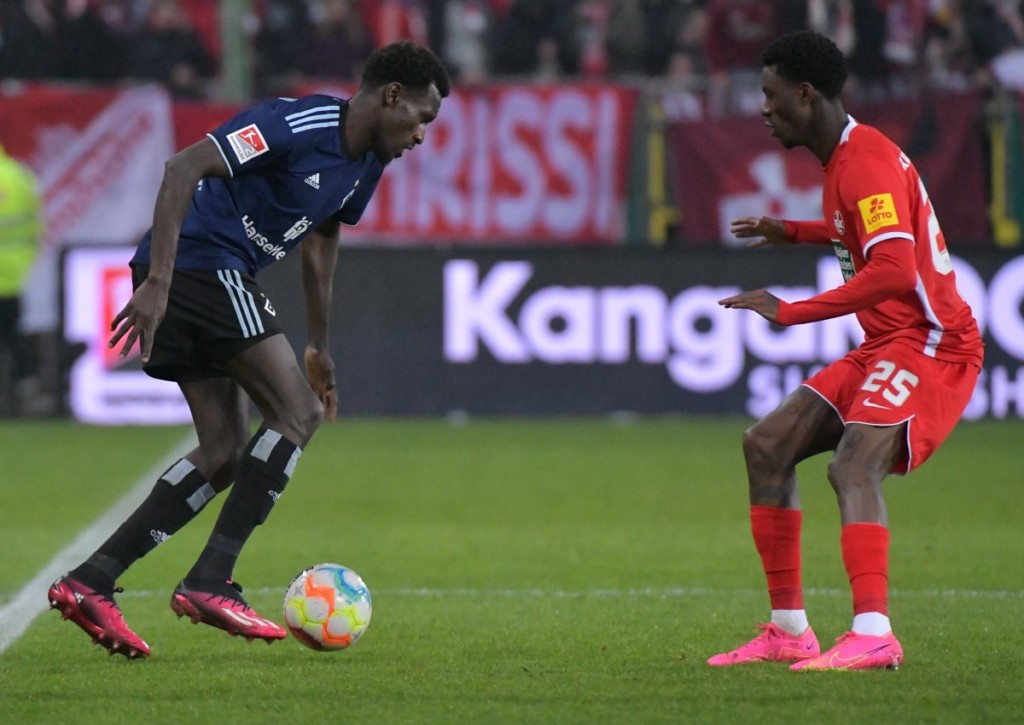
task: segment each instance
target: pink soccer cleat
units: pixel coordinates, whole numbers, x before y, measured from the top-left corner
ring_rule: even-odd
[[[194,624],[202,622],[221,629],[234,636],[242,636],[251,641],[256,638],[263,639],[269,644],[276,640],[284,639],[287,635],[286,630],[275,623],[260,616],[248,605],[242,596],[242,588],[236,582],[230,580],[194,590],[188,587],[183,580],[175,589],[170,602],[171,609],[179,616],[188,616]]]
[[[747,643],[731,651],[714,655],[706,661],[709,666],[726,666],[759,662],[797,662],[818,656],[820,651],[818,640],[810,627],[802,634],[798,636],[791,634],[772,623],[758,625],[762,633]]]
[[[48,590],[50,607],[61,612],[62,619],[69,619],[87,633],[95,643],[107,649],[110,654],[122,654],[131,660],[145,658],[150,655],[150,647],[128,627],[119,608],[111,595],[124,590],[117,588],[109,595],[93,589],[66,574],[54,582]]]
[[[797,671],[884,669],[897,670],[904,657],[902,648],[899,642],[891,632],[878,636],[847,632],[838,638],[835,646],[818,656],[795,663],[789,669]]]

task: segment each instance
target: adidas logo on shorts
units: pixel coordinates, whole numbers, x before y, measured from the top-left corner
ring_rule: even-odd
[[[319,177],[319,173],[318,172],[304,179],[306,184],[307,184],[313,188],[319,190],[320,186]]]

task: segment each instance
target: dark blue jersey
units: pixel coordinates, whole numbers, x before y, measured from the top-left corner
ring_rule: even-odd
[[[357,224],[378,183],[385,166],[372,151],[355,160],[348,155],[341,134],[348,102],[320,94],[297,99],[275,99],[245,110],[207,135],[218,147],[230,172],[230,177],[207,177],[200,181],[181,227],[175,269],[211,270],[234,269],[252,274],[289,253],[307,233],[329,219],[351,225]],[[132,262],[149,263],[152,228],[142,240]]]

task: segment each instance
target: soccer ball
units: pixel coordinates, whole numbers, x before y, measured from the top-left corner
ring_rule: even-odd
[[[361,577],[349,568],[338,564],[322,563],[307,568],[295,577],[287,589],[284,599],[284,616],[288,629],[303,644],[315,650],[340,650],[349,647],[359,639],[368,627],[372,612],[371,596]]]

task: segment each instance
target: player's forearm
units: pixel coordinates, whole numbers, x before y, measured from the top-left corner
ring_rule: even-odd
[[[824,220],[806,221],[800,221],[784,220],[787,235],[796,243],[809,243],[828,244],[831,240],[830,232],[827,224]]]
[[[903,241],[893,241],[880,246],[870,260],[854,277],[839,287],[803,301],[790,303],[780,300],[776,321],[784,326],[830,319],[863,310],[905,293],[914,289],[917,278],[912,245]]]
[[[165,163],[164,174],[155,204],[151,246],[149,278],[169,285],[175,261],[181,226],[200,180],[209,176],[227,176],[229,171],[215,144],[210,139],[203,139],[176,154]]]
[[[338,242],[336,223],[332,232],[322,227],[312,233],[302,244],[302,269],[309,345],[324,349],[328,348],[329,330],[329,316],[332,294],[333,279],[337,256]]]
[[[194,193],[195,186],[199,179],[191,174],[174,156],[165,165],[165,171],[155,204],[151,244],[149,278],[169,285],[175,261],[181,225]]]

